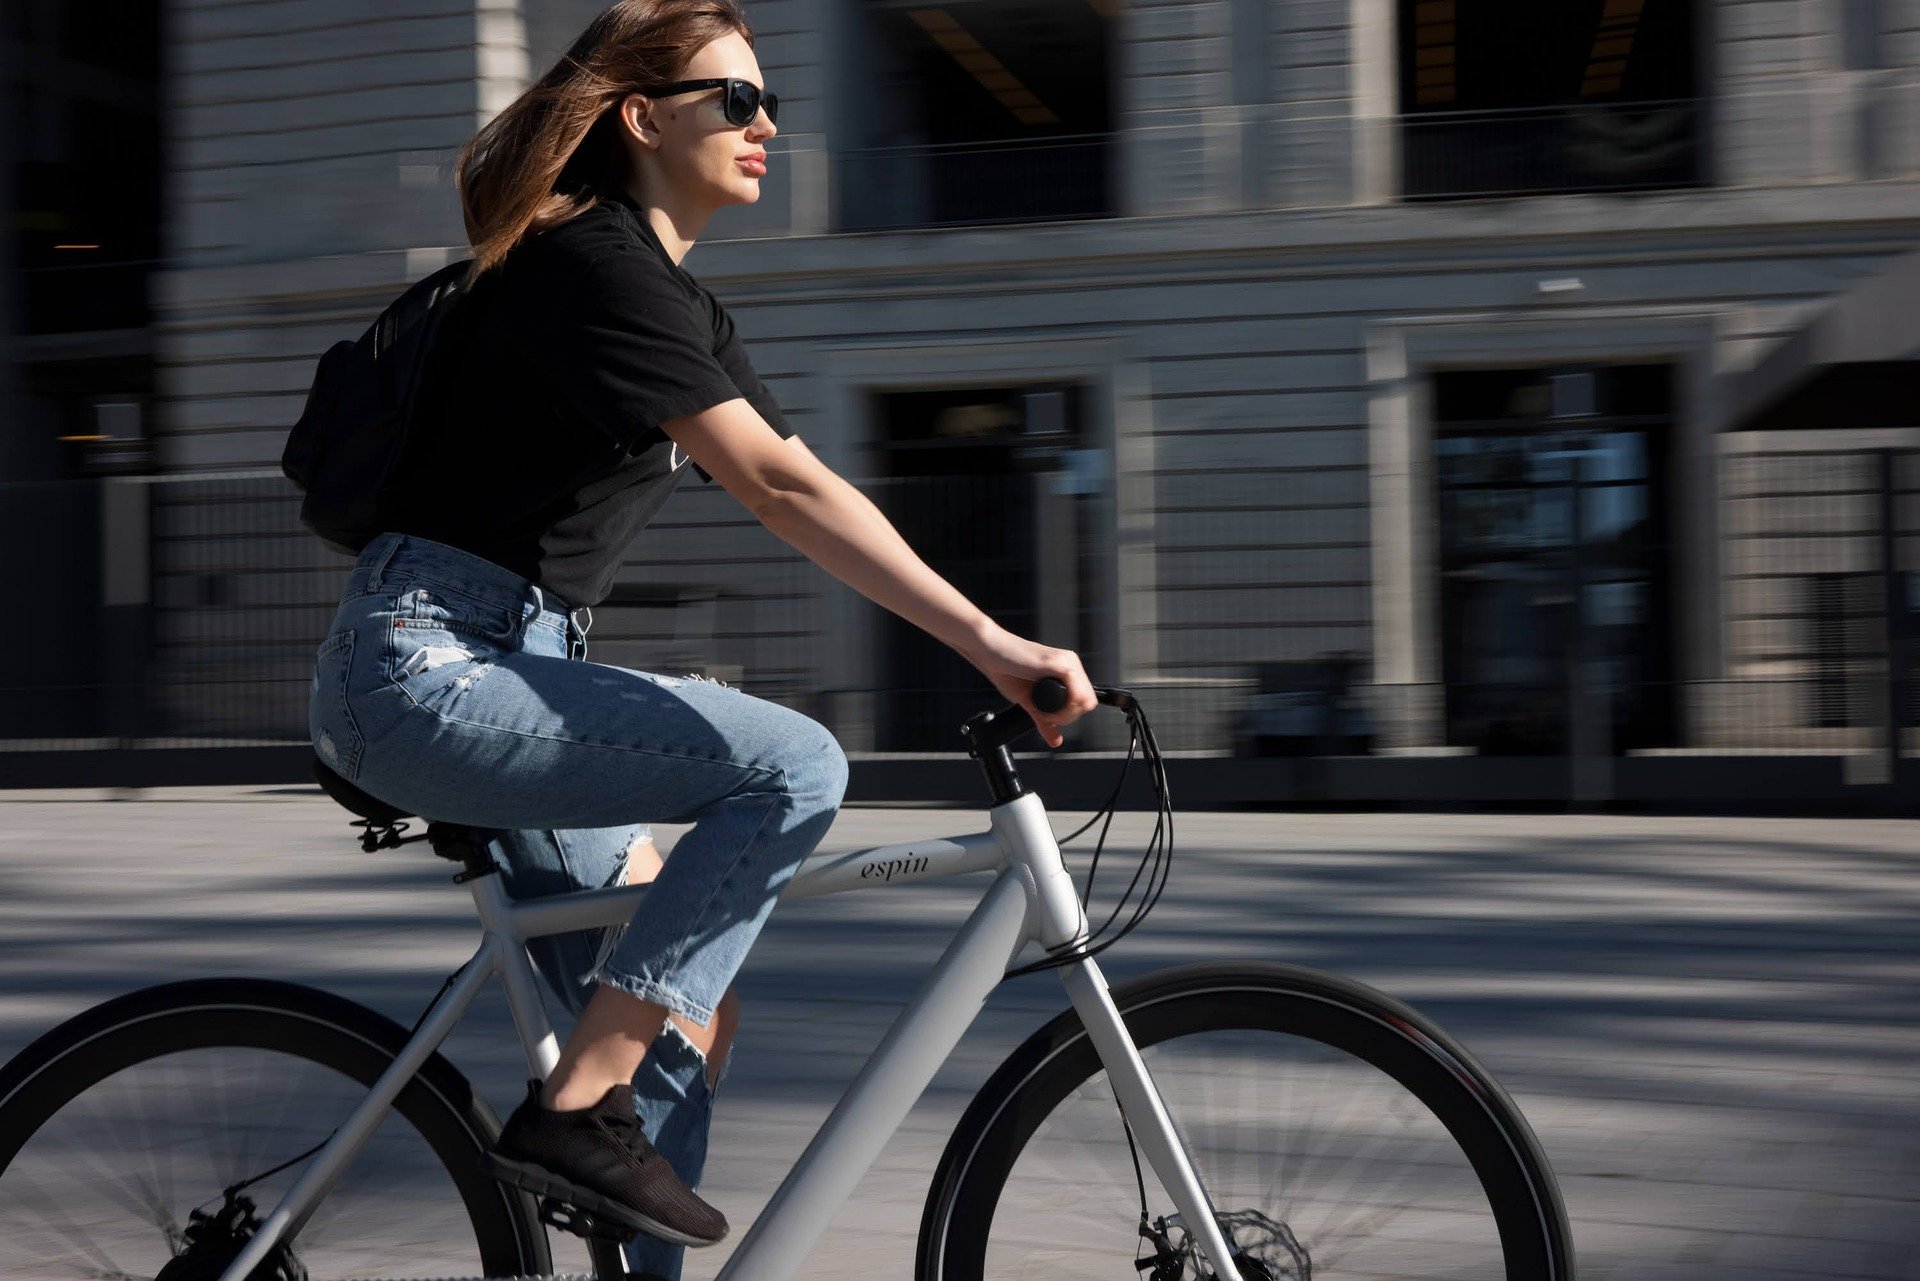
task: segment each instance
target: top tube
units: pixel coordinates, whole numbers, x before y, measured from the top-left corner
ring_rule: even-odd
[[[936,879],[1000,868],[1004,858],[999,836],[991,831],[892,844],[844,853],[809,857],[781,893],[781,901]],[[582,891],[514,902],[508,909],[516,941],[583,929],[621,924],[629,919],[647,884]]]

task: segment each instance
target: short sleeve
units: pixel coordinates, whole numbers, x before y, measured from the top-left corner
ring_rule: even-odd
[[[639,247],[637,252],[611,250],[595,255],[569,285],[554,295],[552,313],[526,328],[529,355],[551,381],[557,394],[585,420],[630,450],[664,423],[746,395],[714,353],[712,320],[699,295],[689,291],[658,258]]]
[[[714,315],[714,356],[739,394],[749,401],[765,422],[783,439],[796,433],[775,399],[758,377],[738,336],[732,318],[710,291],[706,295]],[[695,463],[694,467],[704,481],[710,481],[711,477]]]

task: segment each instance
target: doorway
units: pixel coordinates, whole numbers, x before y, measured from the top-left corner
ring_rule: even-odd
[[[1669,363],[1558,369],[1465,370],[1439,373],[1433,378],[1443,676],[1447,743],[1489,755],[1605,757],[1674,741],[1673,562],[1666,517],[1675,371]]]
[[[1086,651],[1089,638],[1088,609],[1089,486],[1082,484],[1089,391],[1083,383],[1048,384],[874,393],[876,503],[920,557],[1005,628],[1046,644]],[[966,718],[999,700],[989,683],[951,648],[895,615],[882,615],[874,718],[876,751],[951,751],[961,746],[959,727]]]

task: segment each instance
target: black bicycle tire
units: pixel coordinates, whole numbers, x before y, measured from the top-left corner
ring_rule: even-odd
[[[1304,1036],[1373,1064],[1407,1088],[1453,1135],[1487,1191],[1502,1241],[1508,1281],[1572,1281],[1575,1268],[1571,1236],[1558,1186],[1536,1136],[1503,1088],[1455,1039],[1411,1008],[1366,985],[1302,967],[1230,962],[1194,965],[1157,972],[1114,988],[1113,997],[1138,1045],[1145,1047],[1175,1035],[1248,1026],[1249,1010],[1260,1009],[1260,1026]],[[924,1209],[916,1258],[916,1281],[981,1281],[986,1234],[1002,1187],[1026,1143],[1054,1106],[1102,1068],[1076,1012],[1069,1010],[1050,1021],[1013,1052],[981,1088],[956,1127],[936,1170]]]
[[[409,1039],[408,1029],[367,1007],[312,987],[270,980],[216,979],[172,983],[139,990],[90,1008],[48,1031],[0,1068],[0,1178],[30,1136],[75,1097],[114,1072],[167,1053],[190,1049],[248,1047],[289,1054],[337,1071],[370,1086]],[[394,1107],[435,1154],[459,1192],[474,1230],[484,1273],[491,1277],[546,1275],[552,1270],[549,1244],[530,1195],[497,1182],[483,1171],[480,1155],[499,1133],[500,1122],[490,1106],[449,1060],[435,1052],[398,1095]]]

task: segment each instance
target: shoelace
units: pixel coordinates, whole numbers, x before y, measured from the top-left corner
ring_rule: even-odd
[[[657,1156],[657,1151],[645,1135],[643,1126],[637,1115],[626,1115],[618,1109],[597,1113],[597,1120],[611,1131],[627,1150],[643,1165]]]

